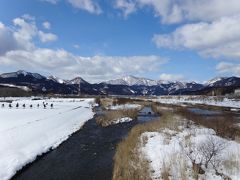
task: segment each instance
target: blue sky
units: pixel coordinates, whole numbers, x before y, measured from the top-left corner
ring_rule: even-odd
[[[126,75],[142,76],[153,79],[174,80],[192,80],[202,82],[217,76],[240,75],[240,68],[239,61],[240,55],[238,51],[240,47],[240,2],[236,0],[231,0],[227,2],[223,0],[201,0],[197,2],[193,0],[185,0],[181,1],[175,0],[100,0],[96,1],[90,0],[9,0],[0,2],[0,58],[0,73],[22,69],[48,75],[52,74],[66,79],[70,79],[76,76],[80,76],[91,82],[95,82],[115,78]]]

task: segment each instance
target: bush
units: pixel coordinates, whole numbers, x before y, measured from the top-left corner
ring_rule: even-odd
[[[96,122],[102,126],[104,127],[108,126],[112,124],[114,124],[115,121],[121,118],[126,117],[130,117],[132,119],[136,119],[138,115],[138,111],[140,110],[137,109],[128,109],[124,110],[110,110],[105,112],[105,114],[101,115],[96,118]]]

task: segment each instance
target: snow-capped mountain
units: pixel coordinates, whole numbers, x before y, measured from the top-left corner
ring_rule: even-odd
[[[15,78],[20,76],[24,76],[24,77],[28,76],[38,79],[43,79],[47,78],[37,73],[33,73],[27,72],[23,70],[18,70],[20,71],[9,73],[5,73],[0,75],[0,77],[5,78]]]
[[[154,80],[145,78],[141,78],[133,76],[124,76],[124,77],[117,79],[107,81],[103,82],[107,84],[118,85],[136,86],[159,86],[163,88],[168,88],[166,89],[171,90],[175,89],[175,90],[187,88],[191,88],[191,84],[192,86],[198,83],[194,82],[186,82],[174,81]]]
[[[52,80],[61,84],[65,84],[67,81],[62,79],[55,76],[52,76],[52,75],[47,78],[50,80]]]
[[[166,84],[170,84],[171,82],[172,81],[162,80],[158,80],[157,83],[157,85]]]
[[[123,85],[134,86],[134,85],[141,86],[139,85],[146,86],[153,86],[158,85],[158,82],[150,79],[145,78],[141,78],[129,75],[130,76],[125,76],[121,78],[112,80],[106,81],[103,83],[114,85]]]
[[[214,86],[215,83],[221,81],[222,81],[227,77],[216,77],[210,80],[205,83],[206,86]]]
[[[0,84],[6,85],[5,84],[13,85],[16,87],[26,87],[31,90],[32,90],[33,93],[50,93],[65,94],[72,93],[76,91],[76,88],[63,83],[63,84],[58,81],[54,78],[47,78],[37,73],[33,73],[21,70],[20,71],[8,73],[3,73],[5,74],[0,75]]]
[[[183,94],[188,91],[195,91],[200,89],[204,87],[202,84],[199,84],[195,82],[188,82],[172,81],[157,80],[157,81],[145,78],[140,78],[133,76],[125,76],[125,77],[113,80],[111,80],[104,82],[105,84],[118,85],[122,85],[129,86],[131,90],[131,92],[134,92],[134,94],[140,94],[157,95],[164,94]]]
[[[51,76],[47,78],[37,73],[32,73],[20,70],[16,72],[9,73],[5,73],[0,76],[0,89],[1,85],[5,87],[21,87],[21,89],[27,88],[32,92],[36,94],[42,93],[71,94],[78,94],[80,87],[80,92],[84,94],[99,95],[103,94],[116,95],[165,95],[202,94],[214,94],[211,92],[217,92],[221,94],[226,94],[233,93],[235,89],[240,89],[240,78],[236,77],[220,78],[215,78],[211,80],[204,84],[200,84],[195,82],[188,82],[174,81],[176,82],[158,80],[158,81],[153,80],[145,78],[141,78],[133,76],[126,76],[122,78],[111,80],[101,83],[91,84],[84,80],[80,77],[77,77],[71,80],[64,80],[54,76]]]
[[[221,77],[219,78],[215,78],[207,82],[206,85],[209,87],[220,87],[235,86],[239,86],[240,84],[240,78],[238,77]]]
[[[77,77],[73,79],[65,82],[68,84],[76,85],[79,84],[87,84],[89,83],[80,77]]]

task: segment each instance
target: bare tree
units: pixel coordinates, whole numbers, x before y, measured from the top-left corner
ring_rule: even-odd
[[[185,155],[188,157],[192,164],[192,169],[194,173],[195,179],[198,179],[198,174],[203,174],[206,172],[201,168],[202,162],[203,160],[201,155],[199,151],[198,152],[198,147],[196,143],[193,143],[190,139],[190,138],[192,135],[193,134],[189,134],[188,138],[186,140],[186,144],[180,143],[180,145]]]
[[[203,159],[203,163],[206,169],[207,168],[208,168],[210,164],[212,165],[215,170],[217,170],[217,168],[221,162],[220,157],[219,157],[224,149],[227,147],[227,143],[224,141],[213,136],[208,136],[206,141],[203,143],[197,148]]]
[[[223,140],[216,137],[210,134],[204,142],[200,144],[192,142],[190,139],[186,140],[186,144],[184,144],[180,143],[185,155],[189,158],[192,163],[193,172],[195,173],[197,180],[198,174],[205,174],[205,170],[201,168],[204,167],[205,169],[209,168],[210,164],[214,170],[215,170],[216,174],[226,178],[227,176],[222,173],[219,173],[218,170],[222,162],[221,158],[220,157],[223,151],[227,146],[227,142]],[[191,136],[191,135],[192,134],[188,135]]]

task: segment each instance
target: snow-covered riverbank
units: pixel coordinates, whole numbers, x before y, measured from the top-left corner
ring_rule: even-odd
[[[185,103],[190,104],[200,104],[216,106],[227,107],[236,108],[240,108],[240,100],[234,99],[225,98],[221,97],[222,98],[208,96],[204,97],[206,96],[161,96],[156,99],[153,100],[164,104],[176,104],[181,105]]]
[[[11,103],[12,107],[11,109],[8,103],[4,103],[4,107],[0,107],[0,179],[5,180],[10,178],[20,169],[26,164],[31,162],[39,155],[46,152],[52,148],[55,148],[65,140],[73,133],[80,129],[85,122],[93,117],[92,105],[93,99],[58,99],[36,100],[26,99],[20,98],[22,99],[15,100]],[[16,107],[18,103],[18,108]]]
[[[142,146],[140,149],[141,154],[148,160],[152,179],[163,179],[167,178],[174,179],[195,179],[196,175],[198,175],[200,179],[223,179],[229,177],[236,180],[240,178],[240,144],[235,141],[224,139],[215,134],[214,130],[198,126],[193,125],[187,128],[182,126],[175,130],[166,128],[158,132],[146,132],[141,135]],[[205,173],[203,174],[198,174],[194,166],[199,164]]]
[[[121,110],[136,109],[141,109],[141,105],[137,104],[124,104],[120,105],[116,105],[114,107],[114,105],[109,107],[108,109],[113,110]]]

